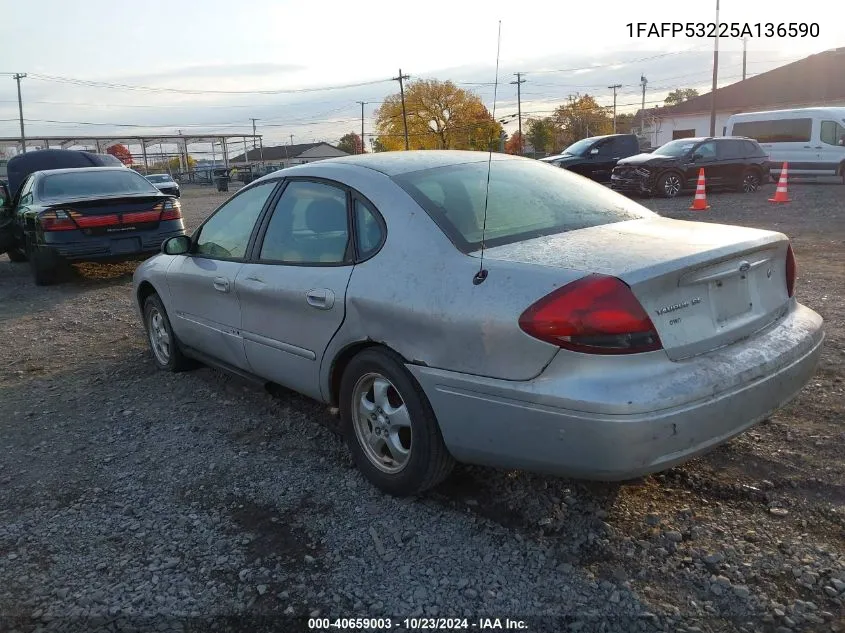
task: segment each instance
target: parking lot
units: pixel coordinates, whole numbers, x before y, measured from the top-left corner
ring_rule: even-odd
[[[156,626],[189,631],[202,615],[265,617],[282,630],[308,630],[301,616],[351,617],[363,615],[530,618],[528,631],[845,631],[845,185],[790,184],[791,204],[769,204],[775,188],[771,183],[755,194],[711,193],[709,212],[689,212],[692,195],[641,202],[668,217],[762,227],[790,235],[798,263],[797,298],[826,318],[827,344],[817,375],[791,405],[726,446],[667,473],[624,484],[599,484],[460,466],[448,482],[420,499],[400,500],[381,494],[360,477],[324,408],[292,393],[271,393],[208,368],[174,375],[155,370],[130,294],[133,264],[77,266],[73,279],[59,286],[35,287],[27,267],[0,256],[0,315],[4,344],[0,378],[0,596],[1,630],[58,630],[86,619],[93,626],[153,618]],[[181,197],[187,225],[192,229],[228,195],[189,185]]]

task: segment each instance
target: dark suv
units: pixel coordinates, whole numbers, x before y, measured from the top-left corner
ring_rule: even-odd
[[[766,153],[755,140],[742,137],[707,137],[678,139],[667,143],[650,153],[636,155],[619,161],[611,175],[611,187],[615,190],[632,193],[657,195],[669,198],[677,196],[683,189],[695,189],[699,170],[704,167],[707,188],[730,188],[749,193],[757,191],[761,184],[769,181],[770,175]]]
[[[610,182],[612,171],[618,160],[637,154],[641,151],[637,137],[632,134],[616,134],[592,137],[580,140],[566,148],[561,154],[541,159],[542,161],[574,172],[602,183]]]

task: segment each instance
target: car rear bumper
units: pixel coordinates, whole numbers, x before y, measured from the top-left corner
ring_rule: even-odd
[[[44,232],[43,246],[49,248],[65,259],[71,261],[101,261],[131,259],[159,252],[163,241],[171,237],[185,234],[183,220],[171,220],[160,222],[156,230],[146,230],[130,231],[102,236],[88,236],[79,231]]]
[[[720,445],[765,418],[795,397],[814,373],[821,352],[824,334],[821,316],[794,301],[786,315],[764,331],[737,344],[679,362],[670,362],[662,352],[619,357],[621,374],[598,369],[610,359],[585,359],[583,365],[573,353],[562,358],[560,354],[538,378],[530,381],[503,381],[409,365],[431,402],[448,449],[458,461],[507,468],[517,468],[588,479],[618,481],[664,470]]]

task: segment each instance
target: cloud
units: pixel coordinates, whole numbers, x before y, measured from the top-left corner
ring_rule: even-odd
[[[192,95],[104,89],[27,79],[23,82],[25,118],[129,125],[124,127],[36,122],[27,123],[28,135],[175,134],[179,128],[185,133],[252,133],[251,117],[257,118],[258,132],[265,135],[265,145],[290,141],[289,134],[295,134],[294,142],[306,142],[315,138],[334,141],[350,130],[360,131],[360,101],[366,101],[365,131],[373,131],[372,113],[386,96],[399,90],[395,82],[323,92],[274,95]],[[671,89],[693,86],[706,93],[710,86],[712,54],[708,49],[690,52],[658,53],[642,51],[552,55],[530,59],[502,60],[497,93],[497,118],[517,112],[515,74],[521,71],[526,82],[521,86],[524,117],[546,115],[573,94],[591,94],[603,105],[612,105],[612,84],[623,84],[616,95],[619,112],[635,112],[641,102],[640,75],[648,77],[646,99],[648,107],[662,100]],[[306,71],[301,65],[268,63],[230,64],[211,63],[102,79],[111,83],[167,87],[171,86],[210,89],[249,89],[258,84],[288,87]],[[495,65],[477,64],[446,68],[417,76],[409,69],[412,78],[450,79],[479,95],[489,108],[493,104]],[[0,92],[0,120],[0,136],[17,136],[17,104],[13,81]],[[720,56],[720,82],[732,83],[742,77],[741,50],[723,50]],[[758,74],[789,61],[774,53],[757,52],[748,56],[748,74]],[[505,127],[511,132],[515,123]]]

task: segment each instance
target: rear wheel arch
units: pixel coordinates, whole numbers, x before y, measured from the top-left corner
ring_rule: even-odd
[[[329,373],[329,405],[337,407],[340,399],[340,390],[343,374],[352,359],[365,350],[370,349],[379,349],[395,355],[403,363],[407,363],[406,359],[395,350],[384,344],[369,340],[349,344],[340,350],[334,357],[332,361]]]

